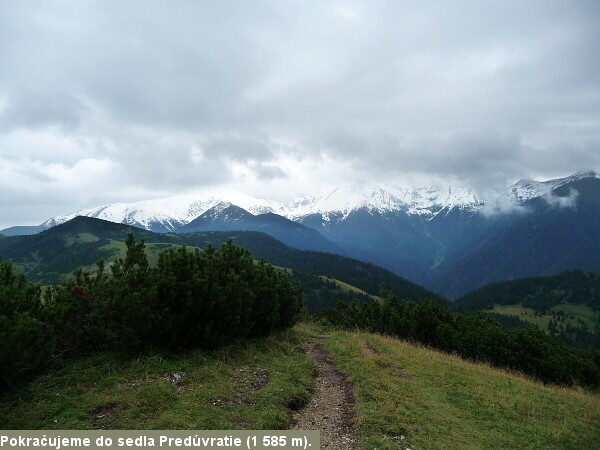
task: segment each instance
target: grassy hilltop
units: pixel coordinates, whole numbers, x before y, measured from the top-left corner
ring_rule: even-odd
[[[326,340],[326,347],[332,354],[336,363],[347,372],[355,383],[359,429],[365,448],[397,449],[400,442],[405,442],[418,449],[539,449],[543,448],[562,449],[595,448],[600,438],[600,395],[582,389],[547,386],[517,374],[493,368],[485,364],[467,362],[459,358],[395,339],[367,333],[333,332]]]
[[[364,449],[431,448],[458,449],[511,448],[528,449],[550,448],[561,449],[594,448],[600,437],[600,394],[583,389],[547,386],[517,374],[466,361],[456,357],[398,340],[373,334],[339,331],[301,323],[290,332],[212,351],[193,351],[170,357],[150,356],[127,361],[105,354],[77,361],[38,379],[2,401],[0,408],[0,425],[4,428],[119,428],[142,429],[151,428],[216,429],[239,428],[286,428],[292,419],[293,411],[308,400],[315,375],[313,363],[302,350],[302,342],[319,341],[353,383],[356,399],[356,420],[358,439]]]

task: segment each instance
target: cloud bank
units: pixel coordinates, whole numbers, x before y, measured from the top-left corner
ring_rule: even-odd
[[[236,189],[281,200],[339,184],[448,178],[464,180],[483,190],[505,185],[519,178],[550,178],[600,166],[600,26],[600,5],[597,1],[509,1],[495,4],[471,0],[413,5],[394,1],[275,2],[271,0],[214,2],[98,1],[81,2],[40,0],[28,2],[5,2],[0,8],[0,183],[0,226],[39,222],[52,215],[104,203],[165,196],[207,187]]]

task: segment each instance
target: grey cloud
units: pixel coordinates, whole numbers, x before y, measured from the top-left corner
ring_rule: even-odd
[[[486,217],[491,217],[508,214],[527,214],[533,211],[528,207],[512,201],[511,197],[504,195],[500,192],[490,193],[489,201],[478,211]],[[577,209],[577,200],[580,193],[576,190],[570,187],[568,196],[559,196],[551,191],[541,197],[550,207],[564,209]]]
[[[147,186],[153,189],[174,190],[179,190],[201,185],[208,185],[220,182],[227,182],[232,176],[226,160],[218,153],[202,151],[197,144],[197,140],[193,135],[181,134],[164,134],[151,130],[135,130],[128,133],[115,135],[110,142],[105,144],[111,149],[106,152],[117,166],[117,176],[124,182],[142,186]],[[194,158],[195,150],[201,150]]]
[[[253,167],[253,169],[259,179],[264,180],[271,180],[279,178],[286,178],[287,176],[286,172],[278,166],[269,165],[262,163]]]
[[[558,196],[552,192],[548,194],[543,196],[543,198],[550,206],[557,207],[561,209],[576,209],[577,203],[577,199],[579,195],[578,191],[570,187],[568,196]]]
[[[479,213],[486,217],[492,217],[509,214],[519,214],[523,215],[531,212],[529,208],[523,206],[511,201],[508,197],[501,195],[497,195],[489,198],[492,199],[480,208]]]
[[[273,158],[277,145],[272,142],[266,134],[259,135],[248,133],[219,133],[206,136],[201,140],[204,152],[214,157],[219,156],[223,157],[236,158],[240,160],[268,160]]]
[[[590,0],[478,1],[410,3],[393,1],[303,2],[244,1],[212,2],[105,1],[71,2],[40,0],[29,2],[5,2],[0,9],[0,156],[71,166],[84,159],[110,160],[115,173],[103,185],[104,200],[158,192],[169,194],[208,185],[245,184],[236,178],[235,167],[245,167],[257,180],[293,183],[311,186],[323,182],[377,181],[417,174],[464,179],[484,190],[502,186],[519,178],[550,178],[583,169],[600,168],[600,26],[600,3]],[[319,181],[312,172],[292,177],[281,162],[287,159],[336,161],[355,172]],[[79,201],[76,194],[61,194],[67,211]],[[50,180],[39,198],[55,193]],[[25,195],[16,182],[8,195]]]
[[[510,174],[515,175],[521,173],[522,155],[528,151],[517,136],[500,134],[490,131],[486,133],[468,134],[438,138],[421,138],[403,141],[399,136],[372,136],[366,139],[357,137],[353,140],[345,136],[327,141],[327,147],[337,152],[342,157],[354,158],[355,165],[370,173],[377,172],[381,176],[387,172],[406,173],[417,172],[443,176],[452,175],[481,187],[502,184]]]
[[[11,93],[7,101],[7,105],[0,114],[0,132],[6,132],[21,128],[34,128],[56,126],[67,132],[72,132],[79,124],[85,109],[84,105],[70,93],[58,91],[54,92],[37,89],[21,91]]]

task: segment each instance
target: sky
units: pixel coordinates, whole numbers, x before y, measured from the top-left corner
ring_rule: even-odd
[[[204,190],[234,189],[258,197],[285,200],[342,185],[386,183],[417,185],[456,179],[485,192],[524,178],[543,180],[600,167],[600,1],[486,1],[289,1],[285,0],[221,1],[20,1],[0,0],[0,227],[40,223],[52,216],[108,203],[136,201]]]

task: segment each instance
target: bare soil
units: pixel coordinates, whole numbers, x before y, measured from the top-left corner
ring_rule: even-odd
[[[358,450],[354,429],[355,425],[355,402],[352,384],[348,380],[346,374],[335,366],[330,356],[319,343],[309,342],[305,346],[307,352],[317,363],[318,372],[315,384],[315,388],[312,398],[305,407],[296,412],[291,429],[306,430],[321,430],[321,449]]]

